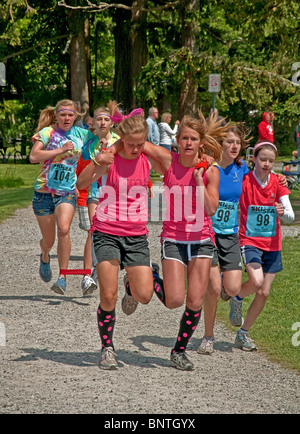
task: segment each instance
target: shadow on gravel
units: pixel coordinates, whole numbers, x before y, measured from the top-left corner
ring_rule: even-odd
[[[82,367],[94,366],[98,364],[99,356],[99,352],[76,352],[56,351],[52,351],[47,349],[29,348],[20,349],[27,354],[18,358],[12,361],[19,362],[23,362],[36,361],[41,359],[63,364]]]
[[[44,295],[37,295],[35,296],[0,296],[0,301],[10,300],[12,301],[17,300],[35,302],[41,302],[46,303],[49,305],[59,305],[64,302],[74,303],[74,304],[82,306],[86,306],[90,304],[88,302],[84,302],[83,300],[93,298],[93,295],[82,297],[73,297],[54,295],[48,295],[50,296]]]
[[[71,261],[83,261],[84,259],[84,257],[80,255],[80,256],[71,255],[69,259]],[[55,253],[51,253],[51,260],[57,259],[57,255]],[[36,256],[39,258],[40,258],[40,254],[39,252]]]
[[[99,351],[95,352],[76,352],[54,351],[45,349],[31,348],[23,348],[22,351],[27,354],[13,360],[15,362],[21,362],[26,363],[41,360],[47,360],[56,363],[73,366],[82,367],[93,367],[98,365],[99,359]],[[160,357],[144,355],[137,352],[126,351],[121,349],[117,351],[117,360],[120,368],[125,367],[125,365],[135,366],[145,368],[156,368],[159,366],[164,367],[169,366],[169,361]]]

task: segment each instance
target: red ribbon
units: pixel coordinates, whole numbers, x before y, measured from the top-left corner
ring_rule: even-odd
[[[204,172],[206,169],[207,171],[208,165],[206,161],[201,161],[201,162],[196,164],[195,166],[195,170],[196,169],[204,168]]]

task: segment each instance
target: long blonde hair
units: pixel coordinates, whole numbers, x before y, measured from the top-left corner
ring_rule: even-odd
[[[199,149],[199,156],[203,153],[213,157],[215,159],[219,159],[222,154],[222,149],[221,142],[226,138],[227,124],[222,126],[222,123],[224,123],[224,119],[218,120],[218,115],[211,113],[207,122],[205,119],[200,109],[198,112],[198,118],[195,118],[188,115],[184,116],[180,122],[177,137],[178,140],[184,128],[190,128],[194,130],[199,134],[201,142],[204,142],[204,146]]]

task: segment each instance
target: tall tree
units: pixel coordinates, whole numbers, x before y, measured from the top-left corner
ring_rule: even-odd
[[[198,20],[197,20],[199,9],[199,0],[183,0],[182,5],[180,5],[180,12],[182,19],[182,46],[186,56],[187,62],[197,55],[197,48],[196,44],[198,32]],[[196,115],[198,110],[198,85],[195,67],[190,67],[185,74],[185,78],[181,86],[179,98],[177,118],[181,119],[185,114]]]
[[[146,13],[142,11],[145,6],[146,0],[125,0],[123,3],[132,9],[129,10],[121,8],[117,8],[115,14],[115,19],[116,23],[115,30],[115,67],[114,94],[117,101],[121,103],[126,110],[133,108],[134,104],[134,94],[133,90],[135,80],[142,68],[147,62],[147,49],[146,26]]]
[[[86,20],[83,11],[76,9],[68,9],[67,16],[68,14],[68,25],[70,33],[70,44],[69,48],[70,52],[70,78],[71,98],[76,101],[80,101],[83,110],[88,110],[90,106],[90,92],[89,85],[91,85],[90,65],[88,55],[89,57],[89,45],[88,41],[89,35],[89,25],[88,20]],[[77,0],[74,1],[74,6],[77,6]]]

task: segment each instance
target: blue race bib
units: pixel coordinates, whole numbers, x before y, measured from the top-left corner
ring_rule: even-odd
[[[248,209],[246,227],[246,236],[253,237],[272,237],[276,236],[277,212],[274,206],[262,206],[250,205]]]
[[[59,192],[65,192],[65,193],[74,191],[76,187],[76,175],[74,166],[69,164],[63,163],[53,163],[50,168],[48,176],[47,187],[51,189],[55,190]]]
[[[235,233],[234,229],[236,224],[236,220],[238,203],[229,202],[223,201],[219,201],[219,205],[215,214],[211,218],[212,223],[214,232],[220,234],[229,235]]]

